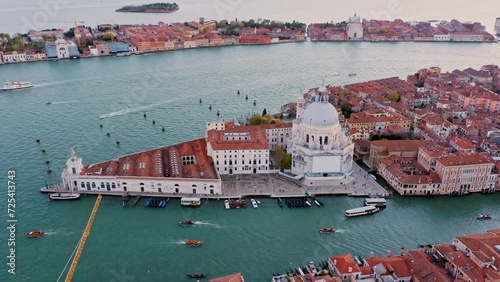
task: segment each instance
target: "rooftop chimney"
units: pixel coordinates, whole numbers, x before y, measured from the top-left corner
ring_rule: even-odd
[[[374,252],[370,252],[370,258],[373,258],[374,256]]]
[[[387,256],[390,257],[392,256],[392,254],[391,250],[388,250],[387,252]]]

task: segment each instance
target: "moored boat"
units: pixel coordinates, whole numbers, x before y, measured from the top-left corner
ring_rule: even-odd
[[[185,276],[192,278],[204,278],[208,276],[210,274],[188,274]]]
[[[490,219],[492,218],[491,215],[487,214],[481,214],[477,216],[478,221],[479,220]]]
[[[225,208],[226,209],[230,209],[229,200],[226,199],[224,202]]]
[[[364,202],[365,206],[373,205],[379,208],[387,207],[386,206],[386,202],[385,198],[366,198]]]
[[[188,226],[193,225],[197,222],[193,221],[183,221],[179,222],[179,225],[184,226]]]
[[[247,200],[243,199],[241,201],[241,206],[242,208],[246,208],[247,206],[246,201]]]
[[[251,203],[254,208],[258,208],[257,202],[253,199],[251,199]]]
[[[51,193],[49,196],[51,200],[72,200],[79,199],[80,195],[79,193]]]
[[[184,197],[182,198],[181,199],[181,204],[182,206],[186,206],[197,207],[201,205],[201,199],[196,197]]]
[[[200,246],[204,243],[202,241],[192,240],[186,240],[185,243],[185,245],[190,246]]]
[[[374,179],[375,180],[377,180],[376,176],[372,174],[370,174],[370,177]]]
[[[30,232],[26,233],[27,237],[32,238],[40,237],[45,235],[46,234],[42,231],[32,231]]]
[[[337,231],[333,228],[321,228],[319,232],[322,233],[334,233]]]
[[[4,85],[0,90],[5,91],[17,90],[29,88],[33,87],[33,84],[30,82],[12,82],[6,81],[4,84]]]
[[[380,209],[378,207],[371,205],[363,207],[347,210],[345,212],[345,216],[349,217],[353,217],[358,216],[372,214],[378,212]]]

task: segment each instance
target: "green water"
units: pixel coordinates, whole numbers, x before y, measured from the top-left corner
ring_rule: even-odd
[[[7,275],[6,264],[8,234],[6,228],[0,228],[1,264],[0,281],[56,281],[79,240],[95,200],[91,195],[74,202],[50,202],[38,190],[41,186],[58,181],[71,147],[75,146],[85,163],[92,163],[121,155],[203,136],[204,123],[215,118],[217,110],[231,119],[243,118],[252,112],[278,111],[280,105],[296,98],[300,92],[322,84],[344,84],[393,76],[404,77],[420,68],[438,65],[449,71],[491,63],[500,64],[500,44],[444,44],[408,43],[374,44],[328,43],[322,44],[304,43],[273,46],[235,47],[195,50],[119,58],[105,58],[0,66],[0,80],[25,80],[34,82],[35,87],[26,91],[0,94],[0,149],[0,201],[3,211],[0,218],[7,228],[7,170],[16,169],[16,216],[17,220],[16,275]],[[185,274],[207,272],[214,277],[242,271],[247,281],[268,281],[272,274],[313,261],[325,260],[329,256],[348,252],[366,257],[372,251],[382,256],[390,249],[396,254],[400,247],[413,248],[422,243],[449,242],[453,237],[500,227],[499,194],[489,195],[474,195],[462,198],[396,198],[390,201],[386,209],[372,216],[346,219],[343,215],[344,210],[362,205],[362,199],[339,197],[324,198],[325,207],[306,209],[280,209],[273,200],[262,199],[262,208],[225,211],[222,203],[210,202],[197,209],[182,209],[177,201],[172,201],[165,209],[146,209],[142,203],[135,208],[122,208],[119,198],[104,198],[76,272],[74,281],[132,281],[187,281]],[[184,228],[178,226],[177,221],[188,219],[200,221],[207,224]],[[195,239],[205,242],[201,248],[188,248],[180,243],[186,239]],[[29,239],[23,234],[36,229],[48,232],[44,238]],[[479,213],[490,213],[495,218],[489,221],[477,221],[474,216]],[[341,230],[334,234],[318,234],[318,228],[333,227]],[[46,173],[45,158],[51,161],[52,175]],[[100,120],[99,115],[111,112],[112,117]],[[34,142],[36,135],[42,139],[40,145]],[[357,77],[347,77],[350,72],[359,73]],[[142,115],[143,111],[149,112],[146,121]],[[121,140],[120,147],[115,144],[116,137]],[[41,147],[48,151],[42,155]],[[257,106],[251,105],[255,98]]]

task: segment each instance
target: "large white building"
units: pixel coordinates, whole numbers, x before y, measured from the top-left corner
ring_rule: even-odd
[[[73,152],[71,157],[66,163],[66,167],[62,173],[63,187],[68,190],[82,193],[91,192],[96,192],[119,195],[124,193],[137,194],[170,194],[187,195],[191,194],[202,195],[221,195],[221,180],[213,166],[213,162],[206,154],[206,144],[204,138],[175,145],[127,155],[114,159],[91,165],[82,165],[82,159]]]
[[[359,16],[355,14],[353,15],[355,16],[351,16],[347,25],[347,35],[349,40],[363,40],[363,27]]]
[[[292,137],[288,145],[288,152],[292,154],[292,163],[291,172],[296,175],[303,175],[309,178],[318,177],[322,178],[329,177],[336,177],[349,175],[352,171],[352,166],[354,145],[344,133],[339,122],[339,117],[337,111],[333,105],[328,102],[328,98],[325,87],[320,87],[317,93],[312,93],[309,103],[305,103],[304,99],[299,99],[297,106],[297,119],[293,120],[292,133]]]

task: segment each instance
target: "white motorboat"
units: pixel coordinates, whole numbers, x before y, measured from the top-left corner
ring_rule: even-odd
[[[258,200],[256,200],[257,204],[260,205],[262,203]]]
[[[317,206],[321,206],[321,204],[316,200],[314,200],[314,202]]]
[[[6,81],[4,84],[4,85],[0,90],[5,91],[18,90],[22,89],[29,88],[33,87],[33,84],[30,82],[12,82]]]
[[[311,204],[307,199],[305,202],[310,208]]]
[[[225,200],[224,202],[225,208],[226,209],[230,209],[229,200]]]
[[[51,200],[74,200],[79,198],[80,196],[80,194],[78,193],[51,193],[49,196]]]
[[[251,199],[251,203],[254,208],[258,208],[257,202],[253,199]]]
[[[376,176],[372,174],[370,174],[370,178],[371,177],[375,180],[377,180]]]

